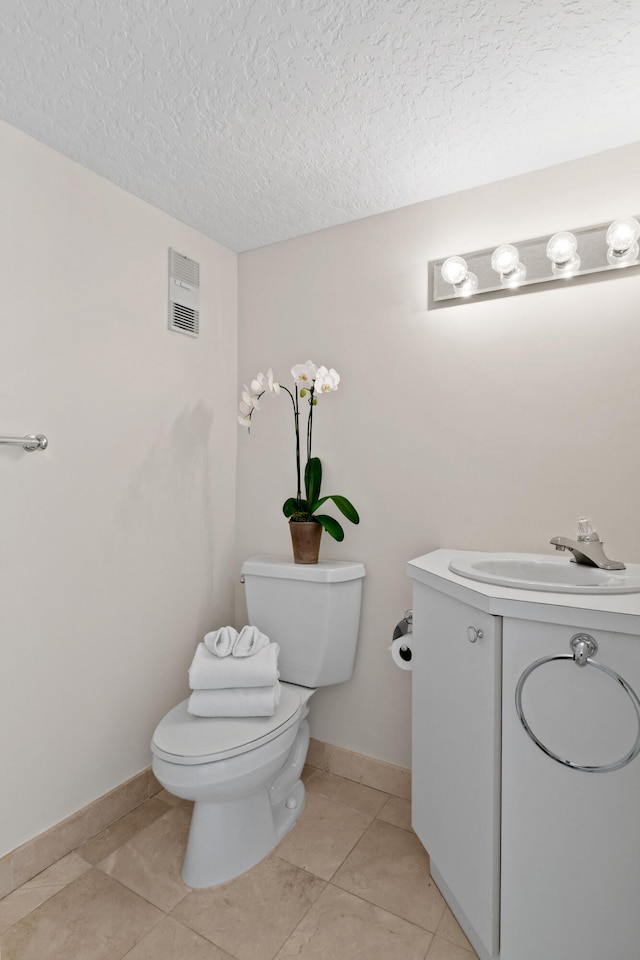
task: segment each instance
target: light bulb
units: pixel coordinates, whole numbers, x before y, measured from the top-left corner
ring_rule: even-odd
[[[454,285],[454,289],[457,294],[461,296],[469,296],[476,292],[478,287],[478,278],[476,274],[472,272],[468,272],[460,283]]]
[[[445,282],[455,285],[460,284],[467,277],[468,270],[466,261],[462,257],[453,256],[444,261],[441,268],[441,275]]]
[[[640,224],[636,218],[630,217],[616,220],[609,227],[606,234],[606,241],[608,246],[618,253],[622,253],[628,250],[640,237]]]
[[[607,259],[610,264],[616,266],[623,266],[637,260],[640,252],[638,242],[640,235],[640,224],[636,218],[630,217],[616,220],[609,227],[606,234],[606,241],[608,246]]]
[[[512,245],[501,245],[495,249],[491,259],[491,267],[500,275],[501,283],[505,286],[516,286],[522,282],[526,277],[526,268],[519,260],[519,253],[516,247]]]
[[[559,266],[569,262],[576,253],[577,249],[577,241],[575,235],[569,232],[559,232],[551,237],[547,245],[547,255],[551,262]]]
[[[576,273],[580,266],[580,258],[577,252],[577,240],[574,234],[569,232],[559,232],[551,237],[547,245],[547,255],[552,265],[552,271],[555,275],[568,276]]]
[[[506,244],[498,247],[494,250],[491,260],[491,265],[493,269],[501,275],[509,274],[514,270],[518,263],[519,259],[519,254],[517,248],[512,245]]]
[[[503,286],[510,287],[518,286],[520,284],[526,279],[527,272],[524,263],[518,262],[510,273],[506,274],[501,277],[501,282]]]

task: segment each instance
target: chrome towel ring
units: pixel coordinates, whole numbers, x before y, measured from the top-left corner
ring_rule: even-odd
[[[606,773],[618,770],[631,763],[640,752],[640,701],[634,690],[616,671],[590,658],[597,652],[597,642],[589,634],[576,634],[569,642],[574,653],[570,654],[543,657],[530,664],[521,675],[516,686],[515,703],[518,716],[523,727],[531,739],[549,758],[572,769],[590,773]],[[576,763],[559,756],[537,738],[525,718],[522,703],[522,693],[525,682],[532,672],[542,665],[551,662],[562,660],[574,660],[579,667],[590,666],[604,673],[615,681],[629,697],[634,707],[638,723],[638,731],[635,742],[631,750],[618,760],[610,764],[586,765]]]

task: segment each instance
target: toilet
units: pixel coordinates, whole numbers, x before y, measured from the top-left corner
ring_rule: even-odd
[[[185,884],[195,888],[209,887],[235,878],[263,859],[294,825],[305,805],[305,792],[301,777],[309,742],[309,700],[318,687],[342,683],[352,676],[359,627],[362,581],[366,570],[361,562],[321,561],[316,564],[298,564],[281,557],[259,556],[245,561],[242,570],[249,621],[280,646],[278,665],[281,687],[280,703],[272,717],[224,718],[195,717],[187,712],[188,699],[175,706],[159,723],[152,737],[153,774],[170,794],[195,802],[182,874]]]

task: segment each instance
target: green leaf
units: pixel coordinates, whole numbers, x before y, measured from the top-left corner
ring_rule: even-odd
[[[316,515],[315,520],[320,523],[323,527],[335,540],[341,542],[344,538],[344,532],[339,522],[333,518],[327,515]]]
[[[301,510],[306,512],[308,509],[307,501],[303,500],[298,501],[294,496],[286,500],[282,509],[285,517],[290,517],[293,513]]]
[[[348,499],[340,495],[328,495],[314,504],[314,509],[316,509],[324,503],[329,500],[333,501],[334,503],[346,518],[355,524],[359,524],[359,516],[355,508]]]
[[[312,457],[307,461],[304,478],[306,496],[308,503],[312,505],[312,512],[316,507],[320,493],[322,478],[322,468],[320,459],[317,457]]]
[[[359,515],[356,509],[348,499],[339,495],[334,495],[333,498],[334,503],[347,519],[354,524],[359,524]]]

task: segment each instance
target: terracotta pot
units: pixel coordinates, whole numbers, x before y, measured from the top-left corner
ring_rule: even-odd
[[[314,564],[318,562],[321,537],[323,528],[321,524],[316,522],[305,522],[289,521],[293,550],[294,562],[300,564]]]

